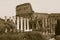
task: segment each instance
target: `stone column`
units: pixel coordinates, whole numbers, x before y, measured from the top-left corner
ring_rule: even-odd
[[[24,31],[26,31],[26,18],[24,18]]]
[[[23,17],[21,17],[21,32],[23,32]]]
[[[5,16],[5,22],[7,22],[7,16]],[[8,28],[5,28],[5,32],[6,34],[8,30],[6,29]]]
[[[29,19],[27,19],[27,29],[29,32]]]
[[[19,17],[17,17],[17,30],[19,33]]]
[[[44,17],[42,20],[42,26],[44,29]]]
[[[45,20],[46,25],[47,27],[47,17]]]
[[[43,30],[42,28],[43,32],[45,30],[44,25],[44,17],[42,20],[42,26]]]
[[[47,18],[45,18],[45,31],[47,31]]]

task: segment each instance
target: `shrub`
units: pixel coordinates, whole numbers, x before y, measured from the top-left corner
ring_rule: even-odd
[[[42,35],[38,33],[27,32],[25,33],[15,33],[11,34],[11,33],[0,35],[0,40],[46,40],[46,37],[45,39],[43,35],[42,37]]]

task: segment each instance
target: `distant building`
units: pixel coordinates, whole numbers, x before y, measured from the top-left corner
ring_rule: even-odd
[[[55,32],[55,27],[58,19],[60,19],[60,13],[50,13],[52,14],[44,13],[37,13],[33,11],[30,3],[27,3],[19,5],[16,7],[16,18],[17,30],[19,31],[23,31],[21,32],[26,31],[32,31],[36,30],[46,32],[47,31],[51,33],[51,32]]]

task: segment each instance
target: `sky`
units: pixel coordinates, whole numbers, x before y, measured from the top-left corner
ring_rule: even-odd
[[[11,16],[15,16],[16,14],[16,6],[24,3],[31,3],[33,11],[35,12],[44,13],[60,13],[60,0],[0,0],[0,17],[4,18],[3,17],[5,16],[10,17]]]

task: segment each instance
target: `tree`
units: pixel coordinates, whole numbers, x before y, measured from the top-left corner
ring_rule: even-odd
[[[0,18],[0,33],[4,33],[6,29],[7,33],[8,31],[9,33],[10,29],[14,30],[16,26],[15,24],[10,21],[5,21],[5,20]]]

